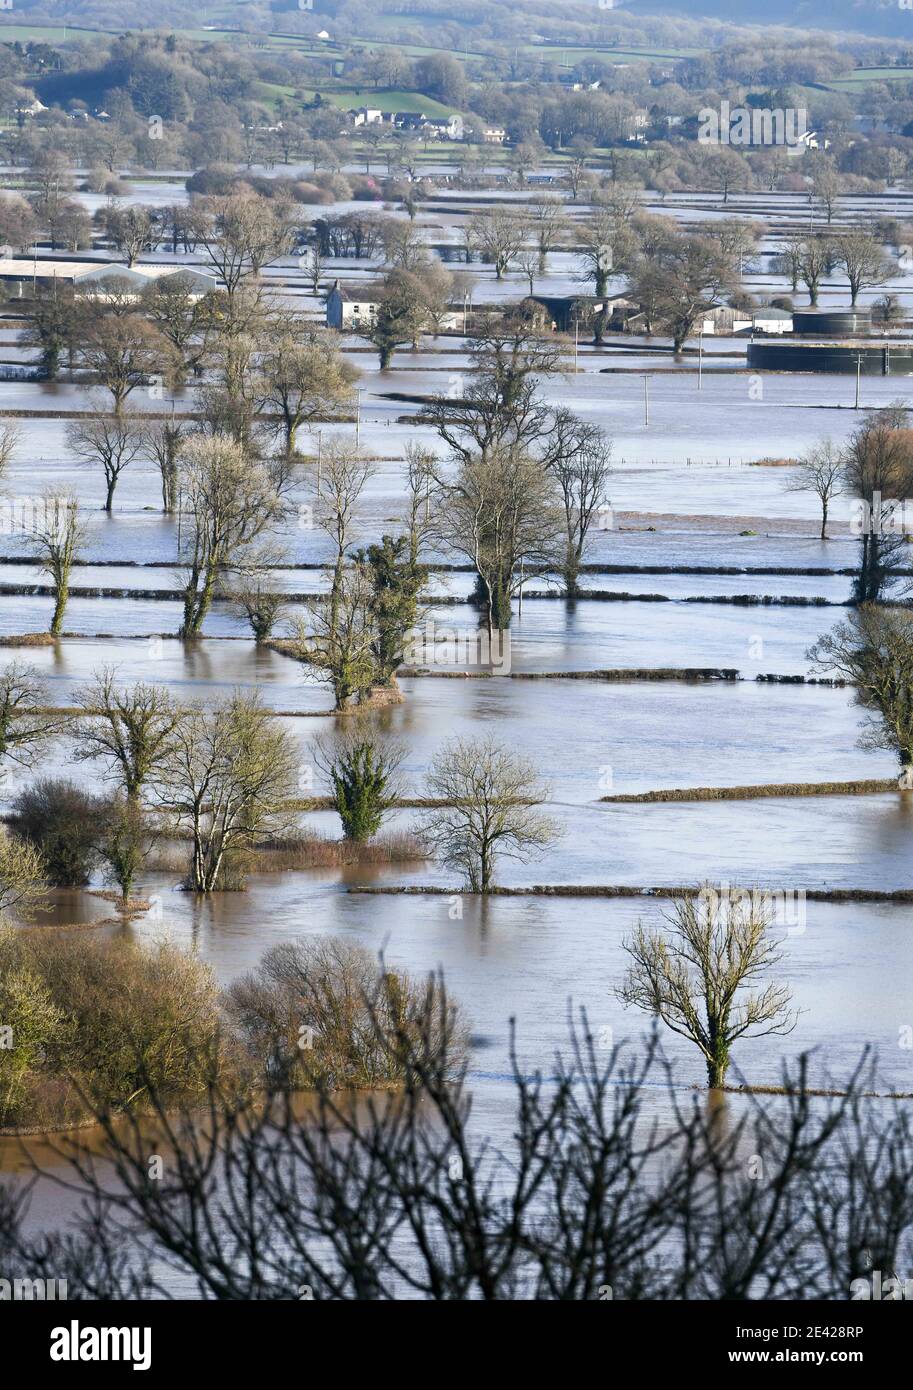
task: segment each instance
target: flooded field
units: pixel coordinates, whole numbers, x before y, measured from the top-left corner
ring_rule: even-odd
[[[478,896],[432,858],[267,872],[259,862],[242,891],[189,892],[180,870],[142,869],[133,888],[147,906],[118,920],[95,870],[87,887],[55,894],[47,922],[112,940],[175,943],[211,966],[220,987],[240,979],[273,945],[335,935],[419,977],[440,970],[469,1018],[473,1126],[499,1147],[511,1144],[509,1019],[516,1019],[521,1066],[550,1076],[573,1009],[583,1009],[601,1037],[640,1046],[650,1022],[617,1000],[633,929],[667,924],[671,900],[649,890],[717,884],[766,889],[783,899],[781,980],[800,1013],[794,1032],[739,1044],[733,1063],[754,1085],[776,1086],[784,1063],[810,1051],[813,1083],[842,1085],[865,1048],[876,1051],[884,1090],[913,1091],[913,1062],[897,1038],[913,1017],[910,905],[876,898],[909,889],[913,804],[908,790],[813,795],[824,784],[896,779],[896,753],[859,744],[864,715],[851,686],[817,684],[808,651],[849,613],[859,555],[848,492],[832,497],[825,540],[815,493],[793,490],[800,455],[827,436],[841,449],[876,409],[913,401],[906,378],[864,379],[858,408],[850,378],[749,374],[745,338],[710,337],[675,356],[668,337],[631,333],[594,345],[560,335],[561,369],[538,383],[544,409],[568,408],[612,440],[612,467],[601,514],[588,539],[576,598],[567,599],[556,567],[541,565],[516,586],[503,674],[486,676],[468,659],[427,659],[398,679],[400,702],[370,711],[375,728],[403,743],[401,799],[428,799],[428,775],[446,740],[495,738],[535,769],[556,838],[542,854],[498,863],[498,883],[516,896]],[[27,662],[53,708],[71,711],[39,763],[42,777],[73,779],[95,795],[111,789],[97,763],[77,762],[73,705],[92,677],[109,668],[120,685],[153,684],[179,704],[211,709],[233,695],[258,696],[296,752],[301,797],[321,791],[313,741],[341,729],[328,683],[313,669],[255,640],[243,611],[218,591],[197,638],[180,638],[187,567],[177,562],[187,513],[163,515],[160,472],[141,457],[123,470],[109,515],[102,471],[76,462],[67,427],[99,408],[97,390],[63,372],[60,381],[2,380],[0,407],[19,434],[1,486],[0,666]],[[386,370],[362,337],[340,334],[342,358],[357,376],[358,399],[339,419],[303,427],[268,583],[284,599],[273,636],[288,637],[314,597],[330,594],[333,542],[311,517],[317,452],[355,443],[371,464],[347,547],[370,546],[402,525],[410,444],[440,450],[441,439],[419,412],[435,396],[458,400],[475,370],[468,303],[466,330],[424,335],[417,349],[400,342]],[[50,645],[16,646],[15,639],[47,630],[54,602],[48,575],[16,513],[50,487],[74,493],[82,528],[62,630]],[[466,554],[431,534],[421,556],[430,567],[420,620],[431,630],[478,636],[481,619]],[[280,301],[319,321],[324,312],[297,254],[277,258],[262,277]],[[142,384],[131,393],[128,407],[148,421],[199,419],[196,391]],[[433,246],[456,248],[466,207],[451,211],[452,190],[441,189],[416,223]],[[472,288],[474,311],[524,297],[523,281],[447,262]],[[705,1066],[695,1048],[670,1032],[663,1040],[683,1096],[705,1084]],[[684,226],[723,214],[695,193],[644,202]],[[71,1199],[45,1181],[35,1191],[32,1223],[59,1227],[73,1214]],[[156,208],[187,199],[183,177],[132,182],[130,199]],[[551,254],[540,294],[577,293],[577,253]],[[380,271],[379,259],[327,259],[325,277],[368,284]],[[745,281],[754,292],[782,293],[787,282],[772,270],[773,233]],[[337,813],[296,811],[297,829],[331,843],[340,837]],[[386,816],[385,832],[419,835],[427,820],[421,807],[399,805]],[[11,319],[0,333],[0,356],[12,369],[34,360]],[[10,816],[36,768],[5,767],[0,802]],[[24,1160],[14,1140],[0,1138],[0,1171],[21,1174]],[[706,799],[612,802],[609,798],[699,789]],[[785,227],[806,219],[804,200],[783,194],[777,212]],[[741,194],[724,215],[750,216],[768,200]],[[203,257],[155,251],[155,264],[204,265]],[[573,897],[574,888],[627,889],[627,896]],[[806,894],[857,893],[860,901],[817,901]],[[88,213],[103,207],[102,195],[79,193]],[[823,304],[840,296],[836,280],[824,278]],[[882,210],[913,216],[906,195]],[[793,794],[751,796],[750,788],[794,788]],[[712,799],[714,791],[746,787],[741,799]],[[567,890],[553,897],[523,891],[539,886]],[[656,1114],[669,1119],[668,1098],[656,1096]],[[59,1160],[36,1144],[52,1172]]]

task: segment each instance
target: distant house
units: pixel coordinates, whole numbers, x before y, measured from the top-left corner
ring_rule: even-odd
[[[421,127],[423,133],[428,133],[437,138],[459,141],[464,139],[465,130],[463,117],[457,113],[445,118],[430,118],[423,120]]]
[[[15,114],[19,117],[33,117],[39,115],[48,109],[36,96],[32,101],[23,103],[15,108]]]
[[[374,108],[361,107],[356,109],[350,109],[348,113],[353,119],[353,122],[356,127],[369,125],[382,124],[384,119],[384,114],[380,109]]]
[[[362,290],[356,290],[342,285],[336,280],[326,299],[326,325],[341,331],[348,330],[356,330],[375,319],[378,311],[378,300],[369,297],[370,293],[369,286]]]
[[[505,128],[490,126],[486,126],[482,132],[482,136],[484,143],[491,144],[503,144],[507,137],[507,132]]]
[[[600,297],[588,295],[568,296],[555,296],[533,295],[522,302],[531,308],[538,307],[550,321],[552,330],[560,332],[573,332],[576,324],[582,326],[591,324],[596,314],[603,314],[606,325],[617,316],[621,310],[632,307],[629,301],[617,296],[606,296]]]
[[[396,129],[417,131],[421,129],[426,119],[425,113],[407,112],[395,112],[393,115],[393,124]]]

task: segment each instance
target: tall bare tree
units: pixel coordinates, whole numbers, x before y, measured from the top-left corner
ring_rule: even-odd
[[[73,494],[48,492],[43,497],[31,530],[37,553],[37,561],[41,570],[49,576],[53,586],[55,602],[49,630],[54,637],[59,636],[68,600],[71,569],[85,537],[85,532],[79,516],[77,499]]]
[[[800,493],[811,492],[818,498],[821,509],[820,540],[826,540],[830,504],[833,498],[841,494],[844,488],[845,460],[841,452],[829,438],[811,447],[799,461],[797,468],[786,484],[786,491]]]
[[[77,726],[75,755],[78,761],[99,760],[104,764],[104,774],[118,781],[128,802],[137,802],[143,789],[170,754],[181,714],[165,688],[144,683],[121,687],[115,667],[106,667],[95,675],[91,682],[77,691],[75,698],[81,712]]]
[[[144,437],[141,423],[122,413],[111,414],[100,411],[69,421],[66,430],[66,443],[78,460],[89,466],[100,466],[104,474],[106,490],[104,510],[111,515],[116,487],[121,473],[140,453],[143,447]]]
[[[560,837],[557,825],[537,808],[548,799],[548,788],[542,784],[531,764],[491,737],[475,740],[454,739],[444,745],[431,762],[426,784],[429,796],[440,804],[427,813],[423,827],[424,839],[443,866],[460,871],[471,891],[486,894],[494,885],[495,863],[500,856],[525,863],[546,850]]]
[[[189,886],[197,893],[211,893],[224,884],[227,869],[241,870],[236,858],[255,843],[258,836],[281,833],[295,822],[287,804],[297,792],[299,758],[297,746],[280,722],[264,709],[257,698],[238,693],[209,710],[197,706],[184,711],[176,725],[169,755],[152,776],[156,804],[181,829],[189,830],[193,842]]]
[[[724,1086],[734,1044],[743,1038],[787,1034],[796,1026],[797,1014],[791,1009],[789,988],[771,982],[760,988],[759,981],[782,960],[777,944],[771,939],[772,912],[762,895],[725,890],[719,893],[707,885],[695,896],[678,898],[667,920],[671,931],[648,930],[639,924],[632,938],[623,943],[632,963],[616,995],[627,1005],[637,1007],[660,1018],[670,1029],[696,1044],[705,1060],[709,1088],[718,1089]]]

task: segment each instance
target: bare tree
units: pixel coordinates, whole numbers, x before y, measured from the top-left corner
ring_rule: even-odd
[[[303,321],[299,316],[283,313],[273,317],[269,329],[266,348],[260,359],[261,394],[264,407],[276,411],[284,450],[289,457],[297,453],[297,435],[300,427],[313,420],[329,418],[351,403],[354,395],[352,387],[359,374],[338,352],[331,334]]]
[[[84,313],[80,347],[81,358],[97,379],[111,394],[114,412],[119,415],[124,412],[127,397],[138,387],[151,381],[159,385],[174,371],[174,358],[171,346],[158,330],[138,314],[107,313]]]
[[[869,232],[861,228],[856,228],[835,237],[832,243],[833,256],[838,268],[842,269],[847,278],[851,294],[851,303],[855,308],[861,289],[884,285],[894,274],[893,264],[884,253],[880,242]]]
[[[802,242],[799,254],[799,269],[800,277],[807,289],[811,306],[817,306],[819,299],[821,281],[829,272],[833,265],[833,247],[830,239],[822,236],[810,236]]]
[[[224,575],[220,587],[220,594],[248,621],[255,640],[258,644],[266,642],[271,637],[280,618],[286,610],[287,602],[281,590],[276,587],[274,572],[286,557],[279,546],[268,540],[251,547],[241,560]]]
[[[278,720],[264,710],[258,698],[238,693],[207,711],[197,706],[184,710],[175,727],[169,755],[153,774],[153,789],[157,806],[181,829],[191,831],[192,855],[189,885],[194,892],[211,893],[224,885],[229,868],[239,874],[238,856],[253,845],[258,836],[278,833],[294,824],[294,815],[286,807],[296,792],[299,762],[297,746]]]
[[[895,570],[907,571],[907,536],[904,526],[905,503],[913,496],[913,435],[907,425],[907,411],[904,403],[900,402],[872,414],[851,436],[844,454],[844,475],[846,491],[854,501],[852,527],[860,541],[860,564],[854,587],[854,598],[859,604],[879,601],[890,586],[899,582]]]
[[[110,415],[104,412],[96,412],[67,422],[66,441],[76,458],[87,465],[101,467],[105,476],[106,492],[104,510],[111,515],[116,486],[121,473],[143,449],[144,437],[140,423],[123,414]]]
[[[735,276],[731,260],[712,239],[687,232],[676,231],[665,234],[648,253],[641,245],[641,252],[633,262],[630,275],[632,292],[647,313],[651,329],[658,325],[673,338],[674,352],[679,353],[701,317],[726,297],[734,288]]]
[[[864,604],[815,644],[807,653],[814,670],[826,673],[834,672],[853,683],[858,703],[869,712],[860,745],[866,748],[892,751],[899,758],[901,786],[908,790],[913,784],[913,615],[905,608],[886,608],[876,604]]]
[[[538,271],[540,275],[545,275],[548,257],[568,228],[564,210],[564,203],[559,197],[545,196],[532,201],[530,208],[531,221],[534,239],[537,251]]]
[[[47,713],[48,699],[47,687],[35,668],[12,661],[0,674],[0,761],[8,759],[25,768],[32,767],[61,725],[61,720]]]
[[[496,278],[501,281],[532,235],[532,223],[527,214],[505,207],[494,207],[477,214],[472,220],[471,239],[483,258],[494,265]]]
[[[613,208],[595,208],[589,219],[580,228],[579,236],[581,244],[578,251],[581,267],[580,278],[585,282],[593,282],[595,296],[606,296],[609,278],[614,274],[622,274],[630,264],[636,244],[628,222],[617,215]]]
[[[536,808],[548,798],[548,789],[540,781],[532,765],[490,737],[477,740],[454,739],[443,746],[432,761],[426,783],[429,796],[441,804],[428,813],[423,827],[424,839],[444,867],[459,870],[472,892],[487,893],[493,887],[495,863],[499,857],[527,862],[553,844],[561,835],[556,823]]]
[[[77,690],[75,698],[81,712],[77,727],[75,757],[79,761],[100,759],[103,763],[105,774],[119,782],[128,801],[137,802],[143,788],[170,753],[181,714],[164,688],[139,682],[129,687],[119,687],[116,668],[106,667],[89,684]]]
[[[569,411],[563,410],[556,413],[555,427],[548,443],[547,466],[557,481],[563,505],[566,536],[563,572],[566,593],[572,597],[578,593],[580,564],[592,525],[607,497],[606,489],[611,467],[611,443],[597,426],[581,421]]]
[[[180,558],[187,570],[184,585],[184,609],[181,636],[197,637],[212,602],[220,575],[228,566],[237,565],[247,547],[276,525],[283,513],[283,502],[277,490],[275,478],[266,465],[250,458],[236,441],[222,437],[197,436],[187,441],[182,451],[180,479],[182,516],[184,528]]]
[[[144,422],[142,432],[142,447],[158,468],[161,481],[162,509],[167,516],[173,514],[178,506],[179,460],[181,444],[186,432],[187,424],[174,415],[150,422]]]
[[[73,494],[47,492],[31,529],[37,551],[37,561],[41,570],[50,577],[54,591],[55,603],[49,631],[55,638],[60,632],[69,595],[70,573],[85,535],[78,513],[78,502]]]
[[[10,463],[21,440],[21,433],[17,427],[4,421],[0,426],[0,481],[5,476]]]
[[[706,1061],[709,1088],[724,1086],[732,1047],[740,1038],[787,1034],[796,1026],[797,1014],[790,1009],[790,992],[785,986],[773,984],[752,988],[782,958],[769,933],[773,914],[763,894],[724,890],[719,893],[707,885],[696,895],[677,899],[668,920],[671,932],[649,931],[640,925],[624,946],[632,962],[617,995],[626,1005],[638,1007],[660,1018],[670,1029],[696,1044]]]
[[[210,221],[204,245],[205,253],[223,281],[228,297],[232,300],[247,278],[259,276],[263,269],[290,251],[294,242],[294,228],[277,211],[271,201],[249,193],[239,193],[212,200],[209,206]]]
[[[489,635],[510,627],[512,598],[518,593],[525,579],[549,572],[561,564],[560,534],[562,529],[561,501],[557,482],[539,460],[507,450],[473,458],[460,465],[454,478],[439,477],[435,500],[435,535],[452,553],[462,556],[473,565]]]
[[[825,440],[810,448],[799,462],[796,470],[786,484],[786,491],[800,493],[811,492],[819,499],[821,510],[820,540],[826,540],[829,509],[832,499],[844,491],[845,460],[830,438]]]

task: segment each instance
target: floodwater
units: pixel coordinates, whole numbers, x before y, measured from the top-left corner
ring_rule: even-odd
[[[913,1061],[897,1039],[913,1018],[913,982],[908,966],[913,912],[903,904],[809,902],[802,894],[824,888],[886,892],[910,887],[913,803],[901,793],[666,803],[610,803],[602,798],[674,789],[890,779],[896,771],[892,755],[858,746],[863,715],[846,688],[760,682],[756,676],[808,676],[808,648],[845,615],[858,544],[849,533],[850,499],[834,500],[829,540],[819,540],[816,500],[786,489],[794,470],[757,461],[793,459],[826,435],[843,442],[874,407],[911,396],[905,379],[865,379],[857,412],[854,383],[844,378],[748,375],[744,339],[707,341],[702,379],[693,351],[677,362],[661,338],[607,342],[602,350],[566,343],[565,371],[542,382],[543,395],[601,425],[613,439],[612,521],[592,535],[582,587],[632,601],[545,598],[549,577],[534,578],[511,630],[510,671],[543,680],[447,678],[470,664],[401,680],[404,702],[375,716],[409,748],[404,767],[409,792],[421,797],[430,760],[446,739],[494,735],[536,767],[561,838],[529,865],[503,860],[499,880],[510,887],[624,885],[632,896],[614,899],[533,896],[460,899],[453,877],[430,862],[257,876],[244,891],[200,902],[181,890],[177,875],[147,874],[139,887],[153,900],[150,912],[125,927],[97,926],[108,906],[86,893],[58,901],[55,920],[150,939],[166,936],[200,954],[223,984],[252,968],[270,945],[314,934],[337,933],[418,974],[440,968],[470,1018],[475,1123],[498,1144],[510,1143],[507,1019],[516,1016],[522,1065],[550,1072],[572,1001],[615,1041],[642,1039],[648,1020],[623,1011],[614,994],[625,968],[624,938],[639,920],[655,922],[668,906],[638,890],[704,882],[762,886],[784,895],[783,960],[777,971],[803,1012],[791,1036],[739,1044],[735,1061],[753,1083],[776,1083],[782,1061],[812,1047],[815,1079],[844,1080],[865,1045],[878,1049],[885,1086],[913,1092]],[[98,398],[82,383],[0,382],[0,410],[23,412],[20,446],[3,482],[0,546],[0,635],[39,631],[48,624],[50,597],[10,591],[43,583],[25,537],[9,519],[24,500],[53,485],[75,489],[88,533],[73,577],[63,639],[52,647],[2,649],[0,663],[27,661],[44,678],[54,705],[69,705],[96,670],[113,665],[123,681],[159,682],[181,700],[217,701],[236,689],[257,692],[298,742],[304,787],[311,772],[310,740],[333,725],[328,691],[295,662],[254,645],[239,615],[217,602],[197,643],[178,642],[177,521],[161,516],[158,476],[141,462],[124,470],[111,518],[102,513],[103,479],[71,458],[59,412],[87,411]],[[414,418],[423,397],[457,389],[472,365],[462,337],[442,337],[398,354],[384,374],[362,341],[345,344],[362,375],[360,443],[378,461],[359,508],[359,544],[394,529],[403,510],[406,443],[436,441]],[[306,468],[296,486],[277,584],[294,599],[325,587],[328,542],[305,518]],[[467,573],[435,573],[429,615],[435,626],[470,635],[478,627]],[[740,680],[705,682],[566,679],[568,672],[729,667]],[[762,217],[770,197],[738,198],[726,209],[699,195],[680,195],[651,207],[686,221],[743,211]],[[100,786],[99,769],[75,762],[65,736],[50,750],[40,770]],[[451,267],[476,281],[475,305],[528,291],[519,275],[497,284],[487,267]],[[455,240],[458,224],[445,189],[420,222],[436,245]],[[698,1053],[670,1034],[666,1041],[683,1089],[703,1082]],[[268,275],[310,312],[320,313],[292,257]],[[578,293],[571,255],[553,256],[542,292]],[[35,1220],[59,1224],[72,1207],[46,1183],[35,1194]],[[134,200],[174,202],[186,195],[177,174],[172,181],[132,184]],[[365,886],[441,886],[440,896],[365,895],[352,890]],[[745,596],[823,600],[821,607],[708,602]],[[139,388],[130,403],[143,412],[171,412],[172,400]],[[336,816],[319,812],[301,822],[330,838],[339,834]],[[377,265],[335,262],[329,276],[372,277]],[[788,221],[809,218],[804,200],[787,197],[777,203]],[[15,1171],[22,1159],[12,1142],[0,1140],[0,1170]],[[7,772],[0,793],[5,808],[27,779]],[[393,829],[417,827],[422,813],[402,809],[389,818]],[[768,289],[784,289],[763,257],[755,278]],[[354,436],[350,422],[322,427],[323,441]],[[7,361],[26,360],[7,328],[1,346]],[[910,216],[913,210],[889,196],[880,210]],[[825,286],[825,302],[841,299],[839,283]],[[193,407],[187,393],[175,397],[176,413]],[[317,438],[303,432],[300,447],[314,452]]]

